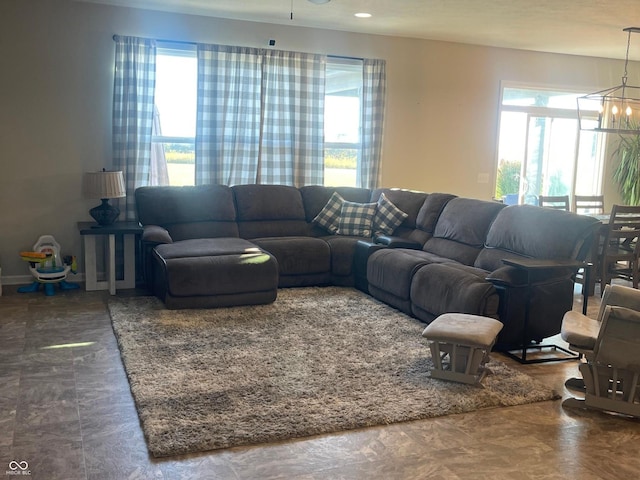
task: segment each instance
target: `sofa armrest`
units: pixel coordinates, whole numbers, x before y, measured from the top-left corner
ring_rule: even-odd
[[[523,287],[527,285],[527,271],[511,266],[504,266],[490,273],[485,279],[497,286],[510,287]]]
[[[168,231],[164,228],[160,226],[156,225],[148,225],[144,227],[142,238],[142,242],[148,243],[159,244],[174,243]]]
[[[363,240],[358,240],[356,244],[353,259],[353,267],[355,287],[363,292],[368,293],[367,264],[369,257],[375,252],[382,249],[387,248],[385,245]]]
[[[533,286],[554,282],[572,277],[578,268],[571,263],[563,261],[558,262],[543,260],[538,263],[533,259],[527,263],[528,268],[524,268],[513,264],[507,265],[492,272],[485,278],[496,286],[515,287],[524,287],[528,285]]]
[[[375,238],[375,242],[378,244],[384,245],[391,248],[403,248],[410,249],[419,250],[423,247],[419,242],[408,239],[403,237],[395,236],[389,236],[383,235]]]
[[[148,289],[152,294],[153,288],[153,280],[152,252],[155,247],[161,244],[174,243],[168,231],[163,227],[156,225],[147,225],[143,227],[143,232],[141,238],[141,252],[143,271],[144,281]]]

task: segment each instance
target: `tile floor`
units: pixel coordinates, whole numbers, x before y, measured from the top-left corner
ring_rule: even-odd
[[[483,411],[265,445],[224,450],[164,459],[152,459],[147,451],[106,308],[108,295],[102,292],[69,291],[46,298],[42,293],[20,294],[6,285],[0,301],[0,477],[15,478],[15,473],[30,473],[30,478],[52,480],[99,479],[392,479],[628,479],[640,477],[640,420],[589,411],[565,411],[558,400]],[[537,378],[561,392],[565,398],[570,394],[563,387],[564,379],[577,373],[577,361],[522,366],[499,354],[494,354],[514,367]],[[22,472],[15,462],[28,462],[28,471]],[[598,305],[593,301],[590,310]]]

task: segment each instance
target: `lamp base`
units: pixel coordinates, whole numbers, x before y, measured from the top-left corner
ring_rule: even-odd
[[[101,199],[102,203],[99,205],[91,209],[89,212],[91,216],[99,225],[104,226],[108,226],[113,224],[116,220],[120,213],[120,210],[116,207],[110,204],[109,203],[109,199]]]

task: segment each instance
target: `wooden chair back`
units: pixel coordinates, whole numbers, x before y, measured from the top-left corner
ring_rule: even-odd
[[[538,198],[538,205],[542,207],[552,208],[560,210],[564,210],[569,211],[570,209],[569,195],[557,196],[540,195]]]
[[[604,214],[604,195],[574,195],[572,205],[572,212],[580,214]]]
[[[610,283],[612,278],[621,278],[631,281],[634,288],[638,288],[640,280],[639,260],[640,256],[640,243],[638,239],[640,235],[640,206],[632,206],[614,205],[609,219],[603,244],[600,264],[601,278],[601,288]]]

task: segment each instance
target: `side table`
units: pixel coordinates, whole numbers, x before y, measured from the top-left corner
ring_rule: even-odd
[[[136,276],[136,263],[135,246],[136,238],[142,234],[143,228],[136,222],[116,222],[109,226],[101,226],[93,222],[78,222],[78,228],[83,239],[86,290],[88,291],[108,289],[111,295],[115,295],[116,288],[135,288]],[[105,248],[107,257],[106,271],[107,281],[98,281],[97,274],[96,236],[107,236]],[[124,277],[121,281],[116,279],[116,260],[115,243],[116,235],[122,235],[124,243]]]
[[[503,264],[524,270],[527,274],[527,301],[523,329],[523,337],[520,355],[515,354],[510,351],[504,351],[503,353],[523,364],[579,359],[580,355],[557,345],[546,345],[540,344],[530,345],[528,342],[528,329],[530,321],[531,291],[532,287],[531,280],[531,274],[537,270],[565,270],[569,269],[576,272],[580,269],[584,269],[585,274],[584,285],[589,285],[590,277],[591,264],[587,262],[572,260],[545,260],[523,258],[519,259],[503,259]],[[527,359],[527,353],[528,349],[541,350],[545,348],[551,348],[562,352],[568,356],[560,357],[556,357],[537,359]],[[589,292],[587,288],[583,288],[583,300],[582,311],[586,316]]]

